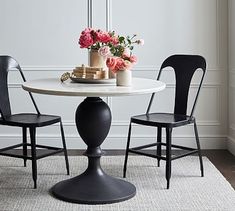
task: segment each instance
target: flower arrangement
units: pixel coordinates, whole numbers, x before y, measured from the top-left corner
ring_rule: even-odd
[[[94,50],[98,50],[102,47],[111,45],[115,45],[119,43],[118,36],[117,36],[113,33],[103,31],[99,29],[97,30],[90,28],[86,28],[86,29],[82,31],[79,40],[80,48],[85,48]]]
[[[134,48],[134,44],[144,45],[144,40],[142,39],[135,39],[137,35],[133,35],[132,37],[128,36],[126,37],[122,36],[118,36],[118,39],[119,41],[117,45],[114,45],[110,46],[110,51],[112,54],[112,56],[107,58],[106,63],[109,69],[115,73],[118,71],[123,70],[129,70],[131,69],[133,65],[137,63],[137,57],[131,53]]]
[[[133,49],[135,44],[141,45],[145,44],[143,39],[137,39],[135,33],[132,37],[128,36],[124,37],[125,36],[116,35],[114,31],[112,32],[106,32],[99,29],[97,30],[90,28],[86,28],[83,32],[82,30],[79,40],[80,48],[85,48],[93,50],[98,50],[99,54],[105,58],[106,58],[106,64],[109,69],[115,73],[120,70],[126,70],[131,68],[137,61],[137,57],[131,53]]]

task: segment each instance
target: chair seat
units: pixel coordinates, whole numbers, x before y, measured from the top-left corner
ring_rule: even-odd
[[[153,126],[168,127],[177,127],[179,126],[188,124],[193,123],[194,119],[194,117],[186,116],[188,115],[183,115],[168,113],[151,113],[147,114],[139,115],[131,117],[131,122],[138,124]]]
[[[1,117],[0,120],[0,124],[5,125],[15,126],[24,127],[41,127],[53,124],[59,122],[61,118],[60,116],[49,115],[39,114],[41,115],[30,113],[22,113],[18,114],[15,114],[4,118],[6,119],[4,121]]]

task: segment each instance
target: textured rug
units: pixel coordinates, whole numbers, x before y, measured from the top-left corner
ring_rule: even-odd
[[[23,161],[19,159],[1,157],[0,162],[0,211],[7,210],[11,211],[15,210],[26,211],[32,210],[49,211],[61,211],[84,210],[91,211],[95,210],[116,211],[130,211],[132,210],[139,211],[178,210],[235,210],[235,191],[226,180],[207,158],[203,157],[205,172],[205,177],[200,177],[199,162],[197,157],[187,157],[173,161],[171,188],[167,191],[165,177],[165,162],[162,162],[162,167],[157,167],[155,159],[145,157],[133,156],[129,158],[127,174],[127,180],[133,183],[137,189],[137,193],[135,197],[127,201],[108,205],[81,205],[61,201],[52,197],[48,191],[56,182],[75,176],[81,173],[85,170],[87,163],[87,158],[83,156],[73,157],[69,157],[71,172],[71,176],[66,175],[64,160],[63,156],[56,156],[42,159],[38,161],[38,189],[32,189],[33,185],[30,161],[27,168],[23,167]],[[117,177],[121,177],[124,157],[120,156],[103,156],[102,161],[103,168],[109,174]]]

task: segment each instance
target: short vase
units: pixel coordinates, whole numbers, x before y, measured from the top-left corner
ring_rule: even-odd
[[[117,70],[116,77],[116,85],[119,86],[126,86],[128,87],[132,85],[132,71],[130,70],[119,70],[118,72]]]

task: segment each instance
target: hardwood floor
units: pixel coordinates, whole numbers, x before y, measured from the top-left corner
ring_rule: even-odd
[[[228,151],[226,150],[205,150],[207,151],[203,151],[203,155],[208,157],[209,159],[223,175],[228,181],[232,186],[235,190],[235,156]]]
[[[229,151],[225,150],[203,150],[202,152],[203,156],[206,156],[215,166],[223,175],[232,186],[235,190],[235,156],[230,153]],[[108,155],[124,155],[125,150],[105,150],[107,156]],[[70,155],[83,155],[81,154],[85,151],[83,150],[69,150],[68,153]]]

